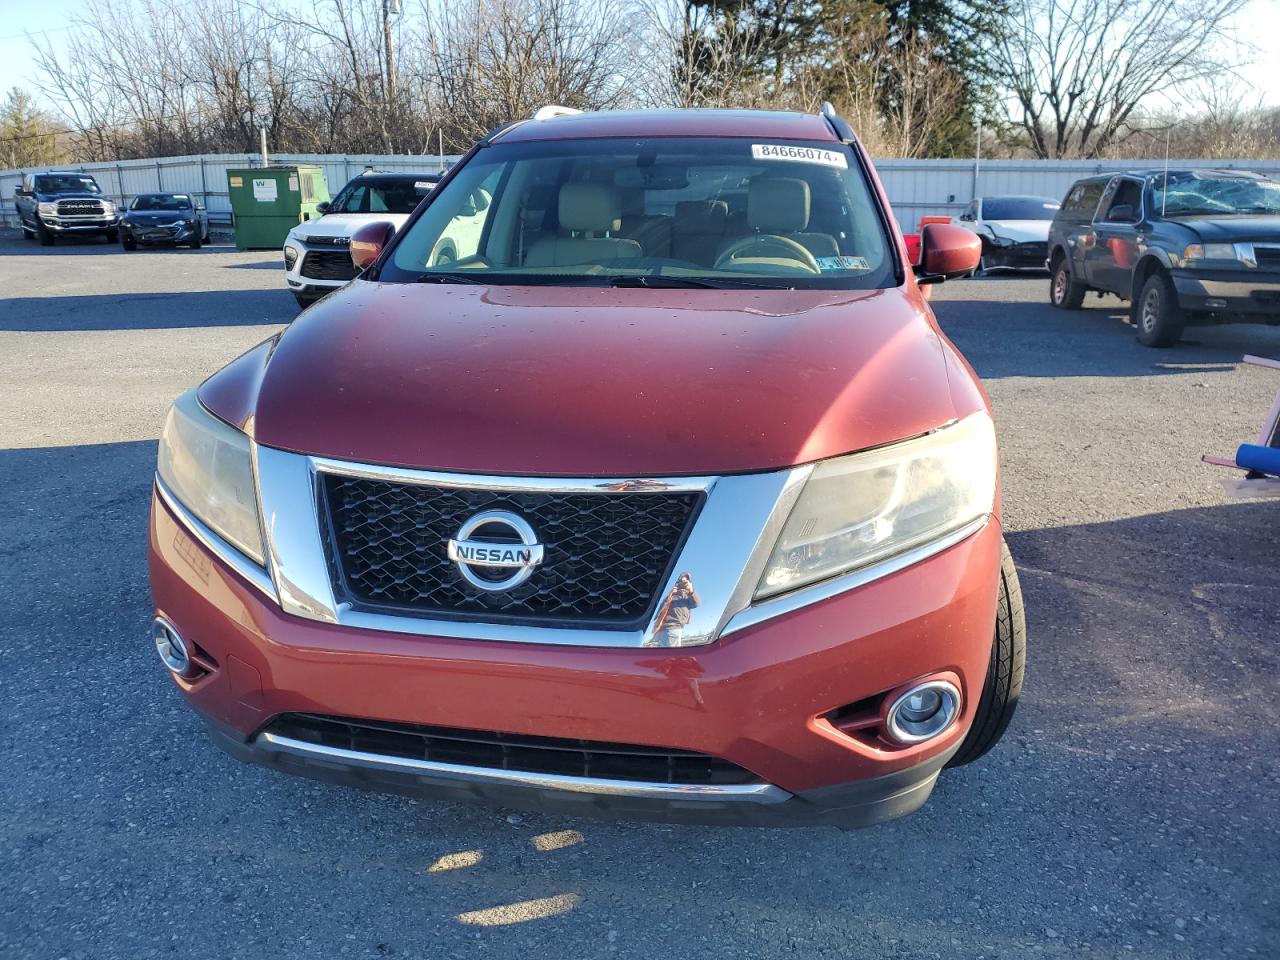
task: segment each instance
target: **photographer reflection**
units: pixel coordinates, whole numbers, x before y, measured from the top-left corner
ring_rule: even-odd
[[[681,643],[684,629],[690,623],[693,609],[699,606],[700,601],[689,574],[683,571],[665,601],[657,621],[657,629],[653,638],[645,642],[645,646],[679,647]]]

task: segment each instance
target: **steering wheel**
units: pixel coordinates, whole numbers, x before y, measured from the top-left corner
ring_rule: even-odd
[[[746,250],[760,250],[781,253],[784,258],[798,261],[813,273],[821,273],[820,268],[813,254],[806,248],[796,241],[783,236],[770,234],[754,234],[739,239],[730,244],[717,258],[714,268],[719,269],[738,258],[739,254]]]

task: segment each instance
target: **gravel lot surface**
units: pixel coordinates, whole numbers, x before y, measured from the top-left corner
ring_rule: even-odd
[[[295,315],[276,255],[219,248],[125,254],[99,242],[41,248],[4,233],[0,239],[0,669],[0,958],[155,958],[515,957],[1186,958],[1280,957],[1280,653],[1280,503],[1229,503],[1201,452],[1227,453],[1256,434],[1280,377],[1235,363],[1246,352],[1280,357],[1280,329],[1238,326],[1192,331],[1192,342],[1161,352],[1137,346],[1116,302],[1092,299],[1080,314],[1052,311],[1043,277],[958,281],[937,290],[938,316],[989,386],[1002,435],[1008,539],[1022,572],[1031,638],[1027,686],[1008,738],[982,763],[946,774],[920,814],[867,831],[717,829],[589,822],[363,794],[237,765],[208,744],[151,650],[144,538],[156,438],[168,401]]]

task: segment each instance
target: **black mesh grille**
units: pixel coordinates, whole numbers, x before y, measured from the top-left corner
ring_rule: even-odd
[[[336,280],[350,280],[356,276],[357,271],[348,252],[316,251],[308,251],[305,257],[300,271],[302,276],[313,279]]]
[[[1255,257],[1259,269],[1272,271],[1276,271],[1280,270],[1280,247],[1269,247],[1255,246]]]
[[[273,720],[266,732],[310,743],[380,755],[514,771],[668,784],[742,784],[760,782],[752,773],[730,762],[710,755],[653,747],[464,730],[288,713]]]
[[[101,202],[96,200],[64,200],[58,202],[57,210],[60,215],[98,215],[103,213],[103,206]]]
[[[638,623],[652,610],[654,599],[689,526],[701,495],[694,493],[516,493],[437,487],[328,475],[325,482],[338,578],[352,601],[363,606],[394,607],[435,615],[482,615],[496,619],[624,624]],[[544,560],[527,582],[501,593],[479,590],[467,582],[447,556],[447,543],[474,514],[491,509],[507,510],[527,520],[545,549]]]

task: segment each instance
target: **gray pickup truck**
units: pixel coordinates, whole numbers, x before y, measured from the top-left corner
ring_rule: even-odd
[[[1056,308],[1079,309],[1087,292],[1113,293],[1131,302],[1131,316],[1141,344],[1167,348],[1179,340],[1186,325],[1247,322],[1280,325],[1280,183],[1256,174],[1233,170],[1167,170],[1102,175],[1081,179],[1070,188],[1049,230],[1050,300]]]
[[[38,239],[42,245],[52,245],[59,235],[102,235],[112,244],[118,241],[119,214],[115,203],[104,195],[93,177],[84,173],[51,171],[25,174],[21,183],[15,190],[15,203],[23,235],[30,239]]]

